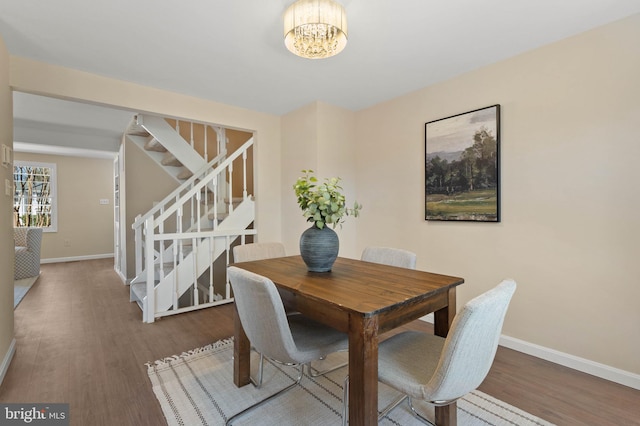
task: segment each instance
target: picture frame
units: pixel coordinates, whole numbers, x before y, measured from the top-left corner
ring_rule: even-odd
[[[431,121],[425,123],[425,220],[434,221],[500,222],[500,104],[486,107]]]

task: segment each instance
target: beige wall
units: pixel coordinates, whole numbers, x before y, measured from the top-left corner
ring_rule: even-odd
[[[320,102],[315,102],[284,115],[282,121],[283,149],[282,172],[283,240],[288,254],[299,254],[299,235],[311,225],[305,221],[299,208],[292,188],[297,178],[302,175],[301,170],[312,169],[320,180],[335,176],[343,178],[342,184],[348,205],[351,206],[356,199],[356,169],[355,164],[356,154],[355,113],[347,110]],[[359,257],[355,247],[356,227],[354,222],[358,220],[348,216],[343,226],[335,229],[340,239],[340,257]]]
[[[281,197],[283,208],[282,212],[283,230],[282,241],[285,245],[285,249],[288,254],[299,254],[299,237],[304,230],[309,227],[296,203],[296,199],[293,190],[293,185],[303,169],[313,169],[319,174],[325,173],[319,166],[317,128],[317,103],[312,103],[284,116],[282,120],[282,176]]]
[[[126,234],[127,271],[121,271],[126,273],[126,278],[131,279],[135,277],[135,236],[134,231],[131,227],[135,220],[136,216],[147,213],[156,203],[161,201],[179,186],[178,182],[159,166],[138,146],[132,142],[126,140],[124,153],[125,175],[126,184],[124,197],[125,203],[126,223],[123,224]]]
[[[228,140],[227,149],[228,152],[232,153],[236,151],[253,136],[253,134],[231,129],[227,129],[225,133]],[[232,176],[234,184],[233,187],[233,197],[237,198],[242,197],[244,188],[243,185],[245,169],[244,169],[242,155],[234,162],[234,166]],[[249,149],[247,152],[247,157],[246,161],[247,167],[246,173],[247,191],[250,194],[255,194],[253,183],[253,150]]]
[[[640,281],[638,274],[640,223],[637,218],[640,205],[638,194],[640,146],[638,124],[640,117],[640,56],[637,49],[640,38],[640,14],[627,19],[542,48],[376,106],[357,113],[358,170],[357,177],[358,198],[366,207],[357,223],[359,248],[372,244],[398,246],[418,252],[418,268],[465,277],[466,283],[459,288],[460,304],[510,276],[519,284],[504,326],[505,335],[634,373],[640,373]],[[498,103],[502,105],[501,168],[502,223],[424,222],[424,122]]]
[[[10,349],[14,336],[13,299],[13,280],[14,270],[13,253],[14,253],[12,216],[12,197],[4,192],[5,180],[12,180],[12,168],[0,166],[0,201],[0,240],[0,383],[11,356]],[[13,148],[13,117],[12,96],[9,86],[9,56],[2,38],[0,38],[0,143]]]
[[[57,197],[58,201],[57,214],[57,232],[44,232],[40,257],[43,261],[79,257],[102,257],[112,255],[114,244],[113,167],[113,159],[105,159],[26,153],[15,152],[14,160],[56,164]],[[100,199],[108,199],[108,205],[100,205]]]

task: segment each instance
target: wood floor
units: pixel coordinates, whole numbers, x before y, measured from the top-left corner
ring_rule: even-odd
[[[121,283],[113,270],[113,260],[106,259],[43,265],[41,276],[15,311],[15,325],[17,351],[0,388],[0,402],[61,402],[70,404],[71,425],[84,425],[154,426],[166,423],[147,376],[144,363],[176,354],[228,337],[232,334],[232,304],[166,318],[151,324],[142,324],[140,308],[129,302],[128,288]],[[500,348],[490,374],[480,388],[484,392],[559,425],[640,425],[640,391],[616,384],[507,349]],[[430,325],[417,321],[408,328],[430,331]]]

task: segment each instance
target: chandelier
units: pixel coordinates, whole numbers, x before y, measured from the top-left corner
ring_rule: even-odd
[[[347,42],[347,25],[346,14],[343,6],[332,0],[298,0],[287,8],[284,15],[284,27],[285,45],[290,52],[302,57],[312,59],[319,59],[334,56],[343,50]]]

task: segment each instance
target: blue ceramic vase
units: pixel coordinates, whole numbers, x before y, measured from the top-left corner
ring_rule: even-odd
[[[314,225],[302,233],[300,240],[300,253],[310,272],[330,272],[337,257],[339,249],[339,240],[335,231],[326,226],[320,229]]]

